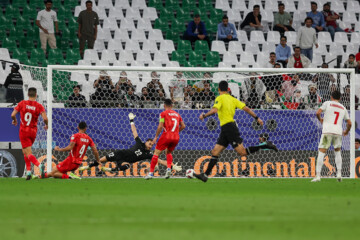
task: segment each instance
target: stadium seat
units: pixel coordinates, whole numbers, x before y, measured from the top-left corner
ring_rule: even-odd
[[[9,52],[7,48],[0,48],[0,59],[6,60],[10,60],[11,59],[10,56]]]
[[[334,68],[336,66],[337,62],[337,60],[335,60],[334,59],[338,57],[336,55],[331,53],[327,53],[325,56],[325,62],[326,62],[329,64],[329,68]],[[333,60],[334,60],[333,62],[332,59]],[[331,60],[332,62],[330,62]]]
[[[125,9],[130,8],[130,5],[128,0],[115,0],[115,5],[114,3],[115,8],[120,9]]]
[[[205,41],[199,40],[195,42],[195,49],[194,49],[196,53],[201,54],[207,54],[205,53],[209,52],[209,47],[207,42]]]
[[[122,9],[116,8],[110,8],[109,12],[109,16],[107,17],[112,18],[119,20],[120,20],[124,18],[124,14]]]
[[[160,44],[160,50],[164,52],[171,53],[174,51],[175,51],[175,49],[174,44],[172,40],[163,40]]]
[[[161,30],[157,29],[151,29],[153,30],[149,30],[149,32],[148,39],[150,40],[154,40],[158,42],[164,41],[163,40],[163,36]]]
[[[348,44],[346,48],[346,53],[347,55],[352,54],[358,53],[360,51],[359,48],[359,43],[351,43],[353,44]],[[360,39],[360,35],[359,38],[356,39]]]
[[[243,43],[245,43],[249,41],[248,38],[246,31],[242,30],[238,30],[237,33],[238,40]]]
[[[260,52],[259,46],[258,43],[252,41],[245,44],[245,50],[244,52],[252,53],[253,54],[258,54],[256,53]]]
[[[87,60],[91,62],[98,61],[99,59],[99,57],[97,51],[93,49],[86,49],[84,53],[84,60]]]
[[[330,46],[329,52],[335,55],[341,55],[345,54],[345,52],[342,44],[340,43],[333,42],[335,43],[331,43]]]
[[[108,9],[112,7],[113,7],[113,5],[112,0],[98,0],[97,5],[97,6],[102,8],[104,9]]]
[[[114,31],[119,28],[118,25],[117,20],[114,18],[106,18],[105,20],[104,18],[103,25],[103,29],[109,29],[113,31]]]
[[[244,1],[233,1],[232,5],[232,9],[234,10],[238,10],[245,11],[248,9],[246,5],[246,2]]]
[[[31,50],[30,59],[33,61],[38,60],[36,61],[43,60],[45,59],[45,55],[42,49],[35,49],[35,48]]]
[[[81,7],[83,6],[76,6],[74,12],[74,16],[77,17],[79,16],[80,12],[86,9],[86,8]]]
[[[105,8],[99,7],[100,8],[93,7],[93,11],[94,11],[98,14],[98,18],[100,19],[104,19],[108,18],[106,12]]]
[[[297,10],[295,6],[294,0],[283,0],[285,1],[281,1],[285,4],[285,11],[290,12],[296,12]]]
[[[17,48],[17,46],[16,42],[14,38],[5,37],[2,42],[2,48],[6,48],[10,49]]]
[[[54,61],[54,60],[58,63],[59,63],[64,59],[63,56],[62,51],[59,49],[49,49],[48,52],[48,60],[50,60]]]
[[[321,66],[324,61],[323,62],[323,58],[322,55],[318,54],[314,54],[313,57],[312,62],[315,66],[319,67],[317,66]]]
[[[183,53],[183,54],[185,53],[189,53],[193,51],[191,45],[190,41],[186,40],[181,40],[178,42],[177,51]]]
[[[162,0],[149,0],[148,5],[148,7],[152,7],[157,9],[159,10],[163,8],[163,5]]]
[[[210,8],[210,12],[212,8],[213,10],[212,1],[204,0],[200,0],[198,1],[199,5],[199,8],[202,9],[206,10],[207,12]]]
[[[231,41],[230,43],[229,41],[228,51],[234,53],[242,53],[243,51],[242,43],[239,41]]]
[[[303,12],[307,12],[311,11],[311,6],[310,1],[299,1],[298,4],[297,8],[299,8],[296,10]]]
[[[170,25],[171,25],[171,30],[175,32],[181,32],[181,33],[185,31],[186,30],[186,26],[185,26],[184,22],[176,18],[173,18]]]
[[[345,13],[343,14],[346,14],[346,12],[358,12],[358,9],[360,9],[360,5],[358,1],[352,0],[354,1],[347,1],[347,8]]]
[[[179,33],[176,31],[168,30],[166,33],[166,38],[167,40],[171,40],[175,43],[178,43],[180,39]]]
[[[269,31],[267,35],[267,42],[277,44],[281,43],[280,42],[280,33],[277,31]]]
[[[94,48],[92,49],[94,49],[99,52],[100,52],[105,49],[105,47],[104,40],[102,39],[97,39],[94,44]]]
[[[116,61],[117,61],[117,59],[114,51],[108,50],[103,50],[101,54],[101,60],[104,61],[112,62],[112,63]]]
[[[121,59],[121,61],[125,61],[125,62],[129,63],[133,61],[134,61],[134,57],[133,53],[129,52],[130,51],[121,50],[119,53],[119,59]]]
[[[166,65],[166,67],[180,67],[180,66],[179,62],[173,61],[169,61]]]
[[[273,52],[275,52],[276,48],[276,45],[273,43],[265,42],[263,43],[262,44],[262,52],[268,53]]]
[[[331,4],[331,10],[335,11],[337,13],[345,13],[346,11],[344,6],[343,1],[332,1]]]
[[[223,58],[223,62],[225,63],[234,64],[238,63],[238,59],[236,55],[236,53],[230,52],[226,52],[225,54],[224,52]]]
[[[227,11],[231,9],[229,4],[228,0],[216,0],[215,4],[215,8],[225,10],[223,11]]]
[[[175,16],[174,15],[173,11],[166,8],[162,8],[164,9],[161,9],[160,14],[160,18],[163,19],[171,19]]]
[[[99,27],[98,30],[97,35],[97,39],[108,40],[112,39],[111,33],[110,29],[104,29]]]
[[[239,23],[241,20],[242,22],[242,20],[241,16],[240,11],[232,9],[230,9],[227,11],[227,15],[229,19],[229,22],[235,24],[235,23]],[[236,28],[236,25],[235,26]]]
[[[183,8],[178,8],[180,9],[177,9],[176,15],[176,19],[177,19],[183,23],[183,24],[185,28],[185,22],[191,21],[189,20],[191,19],[189,11],[184,10]]]
[[[171,60],[174,61],[180,62],[178,63],[181,65],[185,65],[185,62],[187,62],[184,54],[176,51],[173,51],[172,53]]]
[[[122,44],[119,44],[119,41],[114,39],[110,39],[109,43],[108,41],[108,45],[107,49],[110,50],[111,50],[117,53],[121,51],[122,50],[123,50]]]
[[[12,56],[13,59],[17,59],[21,62],[20,63],[24,64],[28,59],[28,57],[26,51],[28,49],[17,48],[19,49],[14,49]],[[5,60],[4,56],[0,53],[0,57]],[[11,57],[7,58],[10,59],[10,58]],[[1,48],[0,50],[1,52]]]
[[[221,9],[211,8],[210,11],[210,19],[216,23],[216,25],[220,23],[221,21],[222,23],[223,12]],[[206,2],[208,2],[207,0]]]
[[[157,13],[156,8],[148,7],[149,8],[145,8],[143,12],[143,19],[149,19],[153,21],[158,18],[158,17]]]
[[[144,30],[139,29],[135,29],[133,30],[132,31],[131,36],[131,40],[139,42],[144,42],[142,41],[146,40],[146,38]]]
[[[220,53],[221,54],[225,53],[226,52],[225,43],[222,41],[212,41],[211,51],[216,51]]]
[[[332,42],[331,37],[329,32],[319,32],[318,35],[318,41],[319,43],[323,43],[328,45]]]
[[[154,29],[158,29],[165,32],[169,29],[169,25],[167,20],[161,18],[157,18],[159,19],[156,19],[154,25]]]
[[[169,58],[167,53],[165,52],[155,51],[154,57],[154,61],[156,61],[166,64],[168,61],[169,63]]]
[[[166,0],[165,3],[165,8],[171,11],[175,11],[179,9],[180,8],[179,3],[179,1],[175,0]]]
[[[349,42],[348,37],[346,32],[335,32],[334,42],[337,43],[344,45],[348,44]]]
[[[22,37],[20,41],[20,45],[19,45],[21,49],[22,47],[23,51],[24,49],[29,51],[34,48],[34,43],[32,38],[24,37],[23,38]]]
[[[137,29],[145,30],[146,31],[150,31],[148,30],[152,29],[151,19],[150,21],[150,19],[146,19],[142,18],[143,19],[138,19],[137,24]]]
[[[11,27],[10,30],[9,37],[13,38],[20,39],[24,37],[24,32],[22,28]]]
[[[134,9],[145,9],[147,8],[146,1],[144,0],[132,0],[131,7]]]
[[[81,58],[79,51],[75,51],[72,49],[67,49],[66,54],[66,60],[72,64],[73,64],[79,61]]]
[[[34,9],[39,8],[44,8],[44,1],[40,0],[30,0],[29,5],[30,7]]]
[[[244,51],[246,52],[241,53],[240,60],[240,62],[247,64],[252,65],[255,63],[254,55],[252,53],[248,52]]]
[[[137,52],[141,52],[141,50],[138,42],[133,41],[131,40],[127,40],[125,45],[125,49],[126,51]]]
[[[271,10],[269,11],[273,12],[278,12],[278,2],[276,1],[265,1],[265,5],[264,9],[267,11]]]
[[[352,33],[351,34],[351,42],[352,44],[356,44],[359,43],[360,35],[360,33],[358,32],[354,32]]]
[[[141,51],[137,53],[136,60],[138,62],[148,63],[152,61],[152,60],[151,56],[149,52]]]
[[[319,47],[317,48],[313,48],[314,55],[315,54],[324,55],[328,52],[327,49],[326,45],[324,43],[320,43],[319,41]]]
[[[208,32],[211,33],[216,33],[217,31],[218,23],[220,23],[216,20],[210,19],[205,19],[204,21]]]
[[[257,42],[255,43],[260,43],[265,42],[265,40],[264,36],[263,31],[251,31],[250,36],[250,40],[252,43]]]
[[[117,29],[116,29],[114,33],[114,39],[118,40],[122,40],[123,42],[129,40],[130,38],[128,32],[123,30]]]
[[[297,33],[293,31],[288,31],[284,34],[287,38],[287,43],[290,47],[291,45],[296,43]]]
[[[262,5],[262,4],[261,0],[249,0],[248,6],[248,10],[251,11],[253,10],[253,6],[255,5],[259,5],[260,7],[260,11],[263,11],[264,9]]]
[[[11,19],[12,18],[16,18],[20,16],[21,16],[21,15],[18,8],[13,6],[14,5],[7,5],[6,9],[5,14],[6,17]]]
[[[131,19],[136,20],[141,19],[141,16],[139,10],[140,9],[128,8],[126,10],[126,19]]]
[[[220,55],[219,57],[219,52],[212,51],[208,51],[210,52],[207,52],[206,57],[206,62],[212,67],[218,66],[218,63],[221,62]]]
[[[157,43],[155,41],[151,40],[147,40],[143,42],[143,45],[142,50],[148,52],[154,53],[154,52],[158,51]]]
[[[189,12],[194,9],[196,8],[196,6],[195,1],[191,0],[183,0],[182,3],[182,9],[184,9],[184,10]]]

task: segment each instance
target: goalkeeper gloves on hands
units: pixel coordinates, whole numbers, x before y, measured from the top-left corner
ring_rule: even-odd
[[[136,117],[133,113],[129,113],[128,116],[131,124],[133,122],[135,117]]]
[[[176,171],[176,172],[180,172],[182,169],[182,167],[176,163],[174,163],[174,166],[173,164],[172,169]]]

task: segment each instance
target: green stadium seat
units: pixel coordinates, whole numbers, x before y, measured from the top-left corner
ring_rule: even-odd
[[[23,64],[28,60],[27,49],[19,48],[15,50],[14,49],[12,56],[13,59],[17,59],[21,62],[19,63],[23,63]]]
[[[0,28],[0,37],[1,39],[7,36],[6,34],[6,30],[2,28]]]
[[[193,11],[193,16],[197,15],[198,14],[203,22],[207,20],[208,18],[206,11],[201,10],[203,9],[195,8]]]
[[[199,64],[200,66],[200,64],[193,62],[185,62],[184,67],[197,67]]]
[[[173,18],[171,24],[171,29],[172,31],[179,32],[183,33],[186,29],[185,25],[183,21],[176,19],[178,18]]]
[[[199,54],[206,54],[209,50],[208,43],[205,41],[199,40],[195,42],[195,52]]]
[[[221,60],[218,52],[214,51],[209,51],[208,53],[207,51],[206,58],[206,62],[210,64],[213,67],[218,66],[218,63],[222,61]]]
[[[37,26],[32,28],[26,29],[26,37],[35,40],[39,39],[39,30]]]
[[[38,64],[37,60],[35,60],[29,59],[25,61],[24,64],[27,65],[34,66],[38,66]]]
[[[164,7],[163,6],[162,0],[149,0],[148,6],[151,7],[153,7],[159,10],[160,10]]]
[[[192,52],[190,52],[189,55],[189,62],[193,64],[199,64],[201,65],[203,61],[203,56],[200,54],[194,51]]]
[[[22,8],[27,5],[27,0],[12,0],[12,6],[16,8]]]
[[[199,0],[199,8],[204,10],[207,11],[214,8],[212,4],[212,1],[206,0]]]
[[[54,60],[58,63],[59,63],[64,59],[63,56],[61,49],[49,49],[48,54],[48,60],[50,61],[54,61]]]
[[[210,19],[218,24],[218,23],[222,22],[223,12],[221,9],[217,9],[213,8],[210,11]]]
[[[181,40],[178,42],[177,51],[182,53],[183,53],[183,54],[192,52],[193,51],[191,45],[190,41],[186,40]]]
[[[12,18],[8,18],[5,16],[1,16],[0,19],[0,27],[5,29],[9,29],[8,30],[12,27],[14,26],[13,23]]]
[[[77,38],[73,39],[70,39],[69,42],[73,50],[74,49],[79,49],[79,39]]]
[[[15,38],[5,37],[3,40],[2,44],[2,48],[9,48],[7,49],[14,48],[12,49],[17,48],[17,46]]]
[[[43,0],[30,0],[29,6],[33,9],[39,8],[41,9],[45,7],[44,2]]]
[[[32,38],[24,37],[22,39],[21,37],[20,44],[20,48],[24,49],[29,51],[34,48],[34,43]]]
[[[71,17],[68,18],[68,24],[69,28],[74,28],[74,26],[77,30],[78,26],[77,18],[71,16]]]
[[[70,61],[69,61],[66,59],[65,59],[61,61],[60,64],[61,65],[74,65],[74,63]]]
[[[28,5],[25,5],[23,8],[22,17],[26,19],[31,19],[35,20],[37,16],[37,12],[36,9],[32,8]]]
[[[189,22],[191,19],[191,15],[190,17],[189,11],[185,11],[185,10],[180,8],[180,9],[177,10],[176,17],[177,19],[183,22]]]
[[[216,67],[211,64],[212,63],[207,62],[203,62],[201,65],[201,67]]]
[[[182,9],[183,9],[188,12],[189,12],[195,9],[196,7],[195,1],[193,0],[183,0],[182,3]]]
[[[179,3],[179,1],[177,0],[166,0],[165,7],[165,8],[169,10],[174,11],[180,8]]]
[[[166,8],[163,8],[160,12],[160,18],[165,19],[171,19],[175,16],[174,15],[173,11]]]
[[[166,32],[169,28],[169,26],[168,21],[160,18],[158,18],[157,20],[156,18],[154,25],[154,29],[161,29],[159,30],[164,31]]]
[[[172,52],[171,60],[174,61],[178,61],[180,65],[184,65],[187,61],[185,55],[182,53],[175,51]]]
[[[5,16],[8,18],[18,18],[16,17],[21,16],[20,12],[19,12],[18,8],[15,7],[11,5],[9,5],[6,7],[6,11]]]
[[[81,61],[81,58],[80,53],[78,49],[67,49],[66,56],[66,60],[72,64],[77,63],[80,59]]]
[[[176,31],[168,30],[166,33],[166,34],[165,38],[169,40],[171,40],[175,43],[179,43],[178,42],[180,39],[179,33]]]
[[[207,19],[207,21],[205,21],[206,28],[209,33],[215,33],[217,32],[218,22],[212,19]]]
[[[32,27],[30,22],[29,19],[27,19],[21,16],[18,16],[16,19],[16,28],[18,28],[27,29]]]
[[[36,60],[40,61],[41,60],[45,60],[45,55],[42,49],[38,49],[34,48],[31,50],[30,59],[32,60]]]
[[[78,2],[79,1],[64,1],[64,7],[68,9],[72,9],[79,5]]]
[[[65,38],[57,38],[57,48],[63,50],[67,50],[69,47],[69,39]]]

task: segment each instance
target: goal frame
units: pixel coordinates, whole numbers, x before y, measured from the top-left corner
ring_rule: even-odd
[[[47,106],[48,123],[47,140],[47,148],[46,152],[47,166],[48,171],[51,171],[52,165],[52,125],[53,103],[53,92],[52,90],[53,86],[52,82],[53,70],[66,71],[75,71],[80,70],[84,71],[88,70],[95,71],[99,71],[103,70],[108,71],[149,71],[172,72],[180,71],[185,72],[209,72],[248,73],[252,72],[261,73],[282,73],[286,74],[299,73],[337,73],[350,74],[350,119],[353,125],[350,131],[350,178],[355,178],[355,103],[355,69],[334,68],[330,69],[316,68],[308,68],[304,69],[294,68],[283,68],[279,69],[267,68],[231,68],[187,67],[161,67],[115,66],[89,66],[81,65],[83,66],[73,65],[47,65],[47,94],[46,98]]]

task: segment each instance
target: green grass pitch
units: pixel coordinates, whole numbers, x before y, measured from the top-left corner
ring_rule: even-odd
[[[360,180],[346,179],[340,184],[334,179],[324,179],[318,183],[311,183],[309,179],[210,179],[206,184],[194,179],[155,179],[148,181],[141,179],[93,179],[71,180],[50,179],[25,181],[24,179],[4,179],[0,180],[0,240],[27,239],[71,240],[84,239],[203,239],[357,239],[360,235],[360,216]]]

